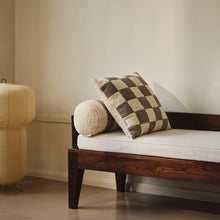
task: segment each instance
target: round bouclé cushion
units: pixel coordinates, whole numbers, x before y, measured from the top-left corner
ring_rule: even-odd
[[[115,129],[119,128],[117,124],[113,118],[110,114],[102,101],[98,100],[89,100],[82,102],[78,105],[77,106],[74,112],[74,124],[76,129],[78,133],[87,136],[91,136],[102,132],[105,131],[115,130]]]

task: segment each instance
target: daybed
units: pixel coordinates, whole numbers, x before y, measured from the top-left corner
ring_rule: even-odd
[[[196,182],[214,184],[220,185],[220,115],[195,114],[191,113],[167,113],[172,129],[170,130],[162,131],[142,136],[132,140],[127,137],[120,131],[115,131],[101,134],[90,137],[84,137],[76,132],[73,123],[72,126],[73,148],[68,151],[69,199],[69,208],[77,208],[80,194],[84,171],[86,169],[111,172],[115,172],[117,189],[118,192],[125,192],[126,174],[130,174],[144,176]]]

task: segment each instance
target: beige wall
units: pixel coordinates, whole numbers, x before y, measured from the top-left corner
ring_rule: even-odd
[[[68,123],[75,107],[80,101],[90,98],[96,98],[97,94],[91,82],[92,77],[129,73],[136,71],[141,73],[155,91],[166,110],[215,113],[219,114],[220,104],[220,4],[219,0],[126,0],[16,0],[16,77],[16,82],[29,85],[35,90],[37,99],[37,120],[30,125],[28,130],[29,142],[29,174],[56,179],[66,179],[67,163],[67,149],[71,144],[70,124]],[[85,177],[88,184],[102,185],[113,188],[112,174],[88,173]],[[165,184],[157,180],[151,184],[155,188],[169,194],[169,189],[161,187]],[[203,187],[192,184],[191,189],[195,191]],[[180,195],[188,193],[182,193],[181,184],[175,188],[181,191]],[[171,191],[175,184],[169,181]],[[139,181],[148,184],[149,179]],[[140,190],[135,182],[134,188]],[[189,189],[188,195],[193,195]]]
[[[220,0],[137,0],[28,0],[16,0],[16,82],[28,84],[36,91],[37,103],[37,117],[43,119],[68,120],[76,104],[85,99],[97,97],[97,94],[91,82],[92,77],[138,72],[142,74],[156,92],[165,108],[169,110],[182,109],[186,111],[199,112],[219,113],[220,105],[220,40]]]
[[[14,24],[15,26],[14,17],[14,0],[0,0],[0,80],[3,78],[7,79],[7,81],[12,82],[14,82],[14,52],[15,54],[14,48],[15,50],[14,43]]]
[[[58,180],[67,181],[67,153],[69,147],[70,149],[72,145],[71,128],[71,123],[63,123],[40,121],[35,121],[27,126],[28,135],[28,175],[41,177],[45,178]],[[115,189],[115,184],[114,175],[110,173],[99,172],[91,171],[86,171],[84,177],[83,183],[89,185],[111,188]]]

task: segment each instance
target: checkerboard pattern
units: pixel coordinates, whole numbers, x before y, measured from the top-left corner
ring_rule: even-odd
[[[170,129],[170,124],[168,118],[159,101],[149,86],[142,78],[138,73],[133,73],[135,74],[125,76],[120,78],[118,77],[112,77],[95,79],[93,80],[105,104],[109,111],[115,119],[126,135],[134,139],[136,137],[148,133],[155,131],[162,130]]]

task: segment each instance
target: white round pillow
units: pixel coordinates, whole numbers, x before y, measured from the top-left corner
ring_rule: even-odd
[[[108,131],[117,129],[119,127],[116,122],[110,114],[102,101],[98,100],[88,100],[83,102],[78,105],[77,106],[74,112],[74,125],[78,133],[87,136],[91,136],[100,133],[104,131]]]

